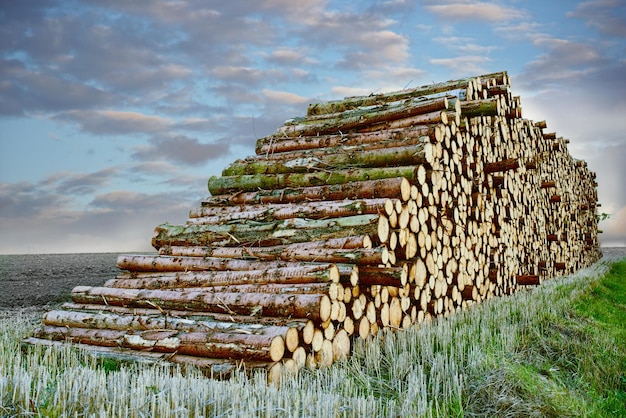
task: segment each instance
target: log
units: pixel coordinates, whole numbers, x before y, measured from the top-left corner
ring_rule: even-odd
[[[193,271],[186,267],[191,263],[178,259],[171,263],[165,263],[164,271],[159,271],[159,263],[164,260],[160,257],[155,258],[134,258],[125,262],[127,268],[135,271],[131,273],[123,273],[108,281],[105,286],[125,288],[162,288],[221,286],[244,284],[266,285],[271,283],[280,284],[348,282],[356,281],[358,277],[358,269],[352,265],[338,265],[327,263],[305,264],[300,263],[296,266],[275,267],[259,268],[261,263],[248,264],[252,269],[245,269],[246,264],[240,265],[244,270]],[[138,273],[136,271],[146,271],[141,267],[149,264],[157,273],[146,272]],[[167,265],[172,265],[179,271],[168,271]],[[204,265],[210,268],[212,259]]]
[[[238,293],[210,293],[196,290],[188,291],[184,289],[178,291],[168,290],[122,289],[101,287],[77,286],[72,290],[71,297],[75,303],[93,304],[101,303],[119,306],[140,307],[159,307],[163,309],[171,309],[203,311],[241,315],[305,318],[323,322],[329,318],[331,305],[329,297],[325,295],[300,295],[294,294],[280,295],[257,293],[242,294]]]
[[[204,357],[264,361],[279,361],[283,358],[285,350],[284,338],[280,335],[267,335],[194,332],[181,332],[173,330],[130,331],[120,330],[74,328],[50,326],[43,326],[35,331],[34,336],[38,338],[47,338],[53,340],[67,340],[83,344],[100,345],[112,347],[117,346],[137,350],[179,354]]]
[[[371,242],[369,238],[365,243],[370,248],[325,248],[317,246],[306,247],[306,243],[264,247],[191,247],[191,251],[184,251],[190,247],[174,247],[181,250],[167,251],[173,255],[225,258],[253,259],[271,261],[277,260],[334,263],[351,263],[359,265],[381,264],[384,251],[383,247],[371,248]]]
[[[267,222],[260,222],[249,220],[240,220],[224,225],[171,225],[167,223],[156,227],[152,240],[152,245],[157,250],[164,246],[203,246],[207,245],[218,246],[265,246],[284,245],[301,242],[325,240],[335,238],[344,238],[349,236],[362,235],[375,236],[378,219],[378,215],[367,214],[347,217],[315,220],[303,218],[297,218]]]
[[[517,169],[519,166],[519,161],[516,159],[509,159],[505,160],[488,163],[485,163],[483,168],[484,168],[485,173],[491,174],[491,173],[507,171]]]
[[[376,198],[372,199],[344,200],[294,203],[284,204],[247,204],[227,206],[204,206],[190,210],[188,224],[222,224],[241,219],[247,219],[265,222],[295,218],[307,218],[312,219],[331,218],[380,213],[386,202],[387,198]]]
[[[502,116],[502,111],[500,107],[500,102],[498,97],[494,97],[488,99],[465,101],[461,101],[461,116],[470,118],[474,117],[489,116]]]
[[[279,155],[285,152],[312,150],[318,150],[336,147],[371,146],[386,146],[391,143],[398,146],[424,142],[428,138],[433,143],[442,142],[445,126],[441,125],[416,125],[405,129],[387,130],[380,130],[368,133],[359,133],[355,132],[325,135],[306,136],[293,138],[289,137],[271,135],[257,140],[256,145],[256,154],[270,157],[275,153]]]
[[[210,197],[202,202],[202,206],[221,206],[237,204],[259,204],[286,203],[317,202],[327,200],[387,198],[395,197],[399,195],[406,196],[406,200],[409,200],[411,184],[405,177],[396,177],[377,180],[361,181],[342,184],[323,186],[315,186],[300,188],[290,188],[250,192],[238,192],[231,195],[215,196]]]
[[[167,318],[168,321],[173,318],[181,318],[196,321],[221,322],[237,324],[247,324],[269,326],[276,326],[302,329],[309,320],[305,319],[274,317],[263,317],[255,316],[226,314],[211,312],[201,312],[195,311],[170,309],[166,310],[154,307],[150,308],[133,308],[121,306],[94,304],[87,304],[67,302],[62,305],[62,309],[75,312],[88,312],[109,313],[132,316],[141,315],[139,316],[162,317]]]
[[[331,171],[368,167],[383,167],[419,164],[430,164],[434,163],[433,145],[429,142],[423,142],[413,145],[370,150],[354,149],[344,149],[342,153],[337,150],[329,150],[328,154],[311,156],[303,155],[295,155],[290,154],[281,159],[273,158],[254,157],[235,161],[222,171],[222,176],[236,176],[262,174],[276,174],[303,173],[319,171],[327,173]]]
[[[206,246],[202,247],[196,246],[168,246],[162,247],[159,251],[159,255],[178,256],[201,257],[236,258],[247,259],[262,258],[266,257],[268,258],[279,259],[281,251],[295,252],[299,251],[303,252],[312,249],[357,249],[372,248],[372,241],[370,237],[366,235],[360,235],[358,236],[350,236],[342,238],[333,238],[323,241],[314,241],[269,247],[216,247]],[[268,256],[260,256],[253,254],[257,251]]]
[[[385,103],[408,99],[414,97],[419,97],[433,95],[467,89],[471,82],[476,79],[472,77],[456,80],[452,80],[440,83],[435,83],[414,88],[383,94],[364,96],[349,97],[338,101],[331,101],[323,103],[310,104],[307,111],[307,115],[315,115],[335,113],[353,109],[360,107],[380,105]],[[460,95],[463,100],[465,95]]]
[[[97,346],[77,343],[73,343],[73,346],[87,352],[97,358],[102,358],[111,359],[118,363],[135,363],[168,365],[172,363],[184,366],[191,366],[203,370],[206,376],[216,379],[229,379],[235,371],[245,370],[248,374],[256,370],[268,370],[268,381],[271,382],[269,372],[274,366],[282,363],[248,361],[244,362],[238,361],[237,362],[226,359],[219,359],[193,356],[170,353],[166,354],[154,352],[140,351],[115,347],[111,347]],[[55,341],[32,337],[23,340],[23,346],[36,345],[54,347],[61,347],[66,343],[62,341]]]
[[[213,196],[237,192],[247,192],[259,190],[269,190],[289,188],[297,188],[328,185],[335,185],[372,180],[377,180],[402,177],[411,180],[415,178],[415,166],[401,166],[397,167],[385,167],[359,168],[344,170],[323,171],[314,173],[294,173],[263,175],[265,174],[230,176],[212,176],[208,181],[208,188]]]
[[[351,110],[328,115],[323,118],[294,118],[278,128],[276,135],[281,135],[293,137],[344,132],[399,119],[411,117],[418,115],[434,113],[447,108],[447,99],[444,97],[430,100],[408,100],[399,104],[371,108]]]
[[[541,283],[539,275],[517,275],[516,278],[516,283],[520,285],[538,285]]]
[[[208,332],[272,336],[285,335],[292,329],[298,331],[303,329],[304,323],[293,323],[288,326],[267,325],[256,323],[243,323],[219,321],[209,317],[203,318],[180,318],[159,314],[143,315],[132,312],[115,313],[110,311],[106,312],[87,312],[64,310],[53,310],[44,314],[42,321],[45,325],[64,327],[121,330],[128,331],[133,330],[137,331],[152,330],[173,330],[187,332]]]

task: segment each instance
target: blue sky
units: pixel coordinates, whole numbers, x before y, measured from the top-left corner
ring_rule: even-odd
[[[503,70],[511,74],[513,94],[521,96],[524,118],[548,121],[548,130],[570,139],[569,151],[575,158],[584,158],[598,175],[601,209],[612,217],[601,224],[603,245],[626,245],[626,0],[552,1],[325,1],[309,0],[153,1],[149,2],[45,0],[22,1],[0,0],[0,253],[115,252],[149,251],[153,228],[162,222],[185,223],[189,211],[208,195],[205,181],[235,159],[254,154],[255,139],[271,133],[287,119],[305,114],[307,103],[398,89]]]

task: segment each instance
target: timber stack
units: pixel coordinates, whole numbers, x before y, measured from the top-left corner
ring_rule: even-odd
[[[349,356],[354,339],[366,339],[384,329],[400,329],[448,314],[495,296],[501,296],[586,267],[600,258],[596,210],[598,205],[595,174],[568,153],[566,139],[546,130],[548,124],[522,119],[520,98],[512,95],[506,71],[398,91],[309,105],[306,116],[289,120],[273,134],[256,141],[256,155],[235,161],[207,183],[211,196],[191,211],[186,225],[160,224],[151,241],[158,255],[122,255],[117,263],[122,272],[101,287],[77,286],[72,293],[72,302],[44,315],[43,324],[27,342],[53,345],[69,341],[114,356],[172,361],[206,368],[218,377],[238,368],[267,370],[270,381],[283,371],[326,366]]]

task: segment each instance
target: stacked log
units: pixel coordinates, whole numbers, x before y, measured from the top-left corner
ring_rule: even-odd
[[[235,161],[207,182],[211,195],[190,212],[186,225],[159,224],[151,241],[158,255],[127,255],[117,259],[121,273],[101,287],[75,287],[71,302],[45,315],[44,324],[29,342],[67,341],[151,358],[158,352],[167,360],[209,368],[214,374],[225,375],[236,368],[267,369],[271,380],[283,370],[326,366],[349,356],[353,339],[375,335],[383,329],[399,329],[449,314],[495,296],[501,296],[590,265],[600,257],[596,212],[597,200],[595,177],[584,162],[570,157],[566,139],[544,131],[548,124],[522,119],[520,99],[511,95],[508,74],[502,72],[399,91],[309,105],[306,116],[289,120],[273,134],[256,141],[256,155]]]

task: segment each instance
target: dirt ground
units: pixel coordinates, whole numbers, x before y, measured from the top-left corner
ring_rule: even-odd
[[[54,254],[32,255],[0,255],[0,309],[9,309],[35,307],[40,307],[44,308],[49,305],[54,305],[70,300],[71,290],[77,285],[100,286],[109,279],[114,278],[119,271],[116,266],[118,254],[110,253],[102,254]]]

